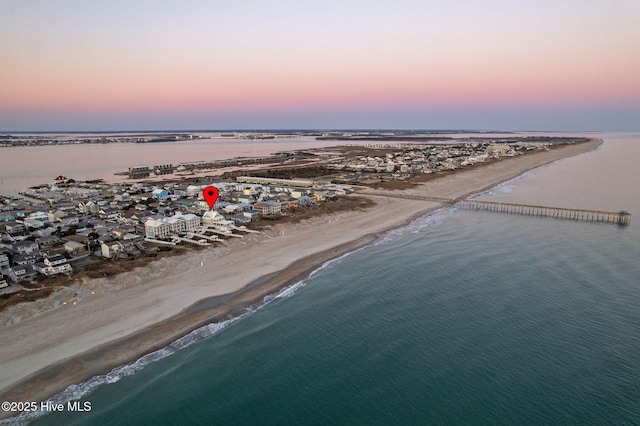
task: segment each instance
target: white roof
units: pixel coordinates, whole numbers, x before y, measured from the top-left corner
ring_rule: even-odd
[[[217,220],[223,220],[226,218],[216,211],[210,210],[203,214],[203,219],[206,218]]]

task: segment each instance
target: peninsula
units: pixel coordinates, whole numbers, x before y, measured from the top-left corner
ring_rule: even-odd
[[[386,149],[385,155],[333,153],[342,159],[326,157],[321,167],[341,174],[344,181],[314,190],[318,202],[331,191],[344,191],[343,197],[353,201],[352,209],[340,209],[298,220],[272,220],[256,234],[248,224],[227,223],[232,233],[242,234],[242,238],[228,238],[214,249],[192,250],[178,256],[162,257],[144,266],[113,275],[94,278],[86,277],[43,299],[13,306],[0,314],[0,338],[3,343],[0,353],[0,394],[3,400],[14,401],[27,400],[40,401],[62,391],[68,386],[107,372],[167,345],[199,327],[235,316],[264,302],[264,298],[302,279],[323,263],[369,243],[388,230],[396,228],[443,206],[436,202],[376,196],[381,188],[410,195],[456,199],[485,190],[541,165],[595,149],[602,141],[594,139],[528,151],[525,155],[517,155],[513,147],[493,143],[491,150],[463,152],[474,147],[458,148],[454,156],[446,157],[435,147],[394,154],[405,147],[373,146],[359,142],[358,149]],[[504,152],[499,161],[490,161],[495,152]],[[250,176],[254,179],[282,179],[268,176]],[[173,234],[159,236],[172,243]],[[145,238],[149,238],[147,221],[144,225]],[[301,161],[293,166],[313,167]],[[363,173],[380,173],[383,179]],[[269,216],[269,207],[264,206],[263,214]],[[430,164],[441,169],[431,171]],[[256,181],[243,184],[260,185]],[[278,187],[283,183],[271,181]]]

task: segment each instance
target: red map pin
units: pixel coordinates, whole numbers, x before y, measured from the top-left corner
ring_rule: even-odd
[[[209,206],[211,210],[212,209],[219,195],[219,192],[217,188],[213,186],[209,186],[204,189],[203,194],[203,195]]]

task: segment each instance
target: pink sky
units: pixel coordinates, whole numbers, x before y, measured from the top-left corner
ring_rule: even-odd
[[[532,126],[546,126],[541,118],[547,110],[549,128],[537,130],[639,130],[640,92],[640,41],[636,30],[640,17],[640,2],[619,0],[607,2],[581,0],[513,2],[498,0],[479,2],[411,1],[289,2],[247,1],[242,4],[190,1],[180,3],[105,1],[86,3],[70,1],[15,1],[0,2],[0,43],[5,53],[0,73],[0,130],[89,130],[169,128],[250,128],[379,127],[467,127],[466,121],[490,130],[506,126],[503,111],[521,114],[512,126],[526,126],[528,115]],[[563,129],[557,115],[563,112],[572,118]],[[468,119],[476,111],[485,117],[481,122]],[[602,122],[594,122],[601,110]],[[580,111],[588,111],[580,121]]]

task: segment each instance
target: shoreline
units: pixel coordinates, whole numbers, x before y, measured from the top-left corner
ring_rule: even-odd
[[[370,244],[387,231],[406,225],[417,218],[441,208],[441,204],[413,200],[383,199],[375,197],[379,204],[363,212],[340,213],[309,220],[299,226],[292,224],[275,225],[273,231],[257,237],[245,243],[245,247],[232,247],[220,254],[190,253],[166,260],[156,276],[151,266],[151,285],[161,283],[157,288],[146,284],[125,289],[87,302],[89,309],[81,312],[80,318],[98,317],[98,329],[87,323],[83,332],[100,334],[93,339],[68,333],[69,343],[53,339],[43,342],[16,342],[39,327],[47,327],[39,335],[65,331],[68,325],[63,322],[76,315],[64,315],[65,308],[56,308],[5,327],[0,333],[4,343],[0,361],[11,372],[0,373],[2,399],[10,401],[43,400],[64,390],[68,385],[81,383],[95,376],[108,373],[114,368],[134,362],[142,356],[162,348],[200,327],[239,315],[246,309],[262,302],[265,296],[272,295],[303,279],[326,262]],[[403,192],[410,194],[436,193],[442,197],[457,197],[480,193],[541,166],[564,158],[595,150],[602,140],[593,139],[588,142],[560,147],[553,150],[510,159],[442,177]],[[216,288],[197,283],[196,279],[210,276],[199,272],[197,266],[202,259],[230,267],[226,278],[236,285]],[[189,273],[190,283],[200,291],[188,298],[180,292],[173,292],[149,303],[140,303],[170,287],[165,281],[181,276],[179,267],[196,268]],[[244,249],[256,255],[255,270],[252,274],[238,274],[238,259],[251,258],[250,253],[242,257]],[[133,301],[112,309],[107,303],[132,295]],[[115,331],[101,324],[119,318],[118,326],[125,329]],[[147,314],[128,319],[127,312],[137,307]],[[317,239],[309,242],[299,242],[306,236]],[[167,268],[173,268],[168,277],[161,277]],[[273,260],[278,256],[285,256],[285,262]],[[325,241],[317,241],[318,233],[325,237]],[[300,235],[296,240],[289,232]],[[172,311],[167,310],[167,303],[172,305]],[[368,196],[366,190],[358,194]],[[53,360],[52,355],[63,356]]]

